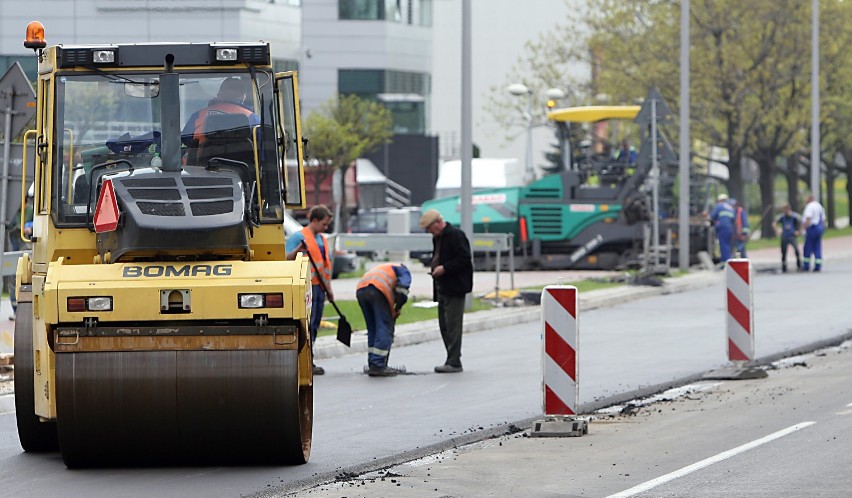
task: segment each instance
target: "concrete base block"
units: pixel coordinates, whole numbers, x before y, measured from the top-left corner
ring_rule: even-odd
[[[566,417],[549,417],[545,419],[534,422],[531,430],[530,437],[579,437],[588,433],[588,424],[587,420],[564,416]]]
[[[733,367],[733,366],[707,372],[703,375],[703,379],[710,380],[744,380],[765,378],[768,377],[768,373],[763,369],[756,367]]]

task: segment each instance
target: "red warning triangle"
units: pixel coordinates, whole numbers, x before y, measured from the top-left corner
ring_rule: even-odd
[[[94,226],[97,233],[113,231],[118,227],[119,211],[113,185],[112,180],[108,179],[103,182],[99,196],[97,206],[94,215]]]

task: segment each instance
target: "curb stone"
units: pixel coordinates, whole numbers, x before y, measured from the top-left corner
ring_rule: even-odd
[[[681,292],[711,285],[722,281],[724,274],[720,271],[702,271],[675,278],[666,278],[663,285],[658,287],[629,285],[580,293],[579,299],[580,311],[587,311],[645,298]],[[496,328],[538,321],[541,316],[541,305],[523,306],[525,307],[499,308],[465,314],[463,330],[464,334],[480,332]],[[319,337],[314,347],[314,359],[323,359],[341,356],[347,354],[363,354],[367,352],[367,342],[366,331],[354,331],[349,348],[338,342],[334,336]],[[416,344],[441,339],[437,319],[402,325],[396,328],[393,345],[397,347]]]

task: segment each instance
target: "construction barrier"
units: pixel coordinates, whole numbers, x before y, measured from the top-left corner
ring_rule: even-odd
[[[543,364],[543,407],[545,416],[576,415],[579,385],[578,384],[578,323],[577,316],[578,293],[575,286],[546,286],[542,292]]]
[[[755,356],[754,337],[753,275],[750,260],[746,259],[733,259],[726,262],[726,314],[727,350],[729,361],[742,361],[747,362],[753,360]]]

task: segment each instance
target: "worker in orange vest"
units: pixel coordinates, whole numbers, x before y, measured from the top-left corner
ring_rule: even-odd
[[[388,360],[393,338],[395,321],[408,298],[408,294],[411,284],[411,276],[409,270],[402,264],[385,263],[377,266],[366,272],[357,285],[356,297],[360,306],[366,322],[368,339],[368,364],[364,371],[370,376],[393,376],[405,372],[404,367],[388,367]]]
[[[311,346],[315,342],[322,317],[326,298],[333,302],[334,296],[331,283],[332,277],[332,270],[331,249],[324,233],[328,228],[332,220],[332,215],[329,209],[324,205],[316,205],[310,209],[308,214],[309,224],[300,231],[288,238],[285,247],[287,259],[295,259],[297,252],[307,252],[314,264],[311,265],[312,293],[312,299],[311,314],[309,326],[311,335]],[[322,375],[326,372],[322,367],[314,365],[313,370],[314,375]]]
[[[227,77],[221,83],[216,97],[210,100],[207,107],[199,110],[192,114],[182,130],[182,142],[188,147],[196,147],[205,141],[204,133],[207,116],[215,114],[234,114],[246,116],[250,126],[256,126],[260,124],[260,118],[244,103],[249,95],[250,83],[235,77]]]

